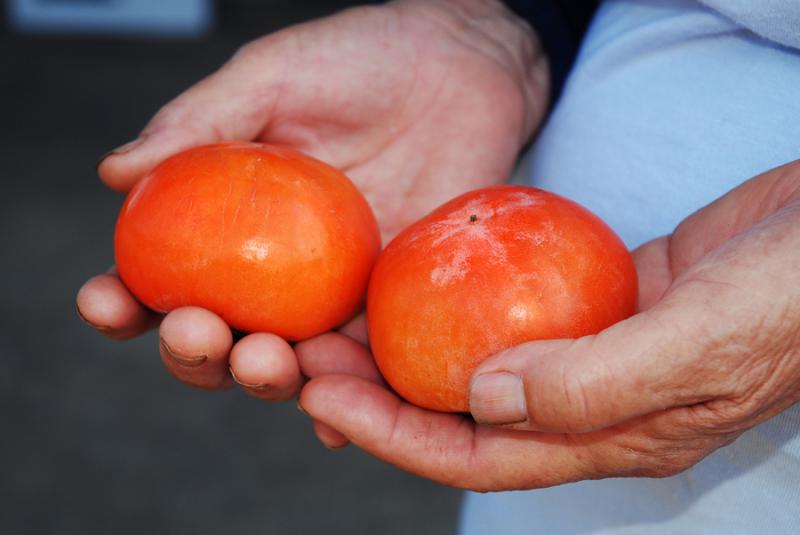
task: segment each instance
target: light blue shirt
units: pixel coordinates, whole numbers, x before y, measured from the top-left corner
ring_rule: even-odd
[[[792,46],[800,46],[800,3],[796,0],[705,0],[704,5],[690,0],[611,0],[598,11],[561,99],[534,147],[530,161],[531,183],[579,201],[609,223],[631,248],[670,232],[682,219],[750,177],[800,157],[800,52]],[[745,434],[733,444],[714,453],[685,473],[665,479],[632,478],[582,482],[549,489],[513,493],[467,494],[461,518],[462,535],[571,534],[800,534],[800,407],[795,406]]]

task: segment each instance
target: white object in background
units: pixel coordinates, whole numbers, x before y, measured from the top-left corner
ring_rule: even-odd
[[[212,0],[6,0],[8,4],[9,21],[15,29],[23,31],[62,33],[138,34],[170,36],[197,36],[208,30],[213,22]]]

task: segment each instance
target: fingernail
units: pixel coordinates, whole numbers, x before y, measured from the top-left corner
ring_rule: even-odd
[[[303,414],[306,416],[310,416],[308,412],[302,407],[299,400],[297,400],[296,405],[297,409]]]
[[[477,376],[472,383],[469,398],[470,410],[475,420],[480,423],[495,425],[503,425],[524,422],[527,418],[526,401],[524,387],[521,378],[511,372],[489,372]]]
[[[86,318],[81,311],[78,305],[76,303],[76,310],[77,314],[82,321],[94,329],[98,330],[102,332],[106,332],[111,331],[111,327],[109,326],[98,325],[93,323]]]
[[[95,167],[99,167],[106,158],[112,155],[123,154],[128,152],[132,150],[138,146],[144,141],[145,137],[142,136],[134,140],[124,144],[103,154],[98,160]]]
[[[269,385],[262,383],[254,384],[246,383],[242,381],[237,377],[232,368],[229,365],[229,371],[233,381],[241,386],[252,389],[262,389]]]
[[[209,358],[205,355],[193,356],[188,356],[180,355],[173,351],[163,339],[160,339],[160,344],[165,354],[179,364],[179,365],[187,367],[197,367],[204,363]]]

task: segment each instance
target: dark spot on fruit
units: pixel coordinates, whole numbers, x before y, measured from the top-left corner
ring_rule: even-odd
[[[474,214],[472,214],[469,219],[469,223],[474,223],[478,221],[478,216]]]

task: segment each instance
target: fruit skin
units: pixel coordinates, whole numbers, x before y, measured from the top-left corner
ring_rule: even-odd
[[[364,197],[340,171],[289,148],[238,142],[195,147],[170,157],[139,181],[129,194],[119,214],[115,235],[115,254],[120,277],[131,292],[148,307],[160,312],[190,305],[206,308],[220,315],[231,327],[247,332],[269,332],[290,340],[301,340],[326,331],[348,320],[362,306],[370,272],[381,246],[377,222]]]
[[[637,298],[637,276],[632,257],[620,239],[606,224],[577,203],[529,186],[497,186],[470,192],[450,201],[399,234],[378,257],[371,279],[367,299],[368,329],[371,348],[380,371],[392,387],[408,401],[428,409],[451,412],[468,412],[467,390],[472,373],[483,360],[506,348],[537,339],[573,338],[593,334],[635,313]]]

